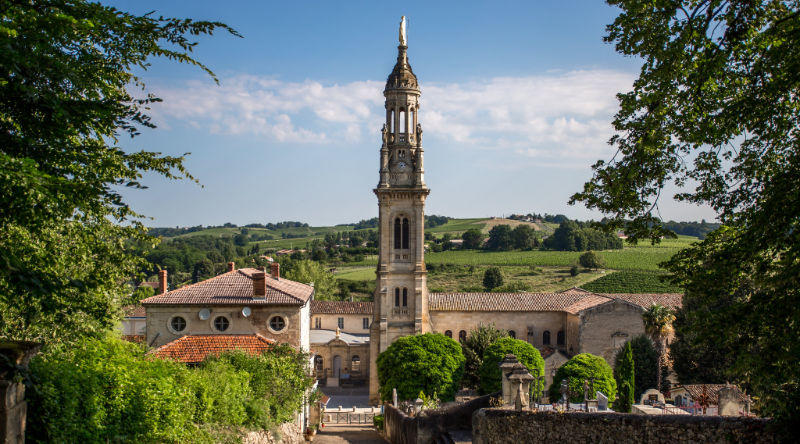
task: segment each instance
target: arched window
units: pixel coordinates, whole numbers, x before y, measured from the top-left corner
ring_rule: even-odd
[[[461,330],[459,333],[459,342],[462,342],[466,341],[467,336],[467,332],[465,330]]]
[[[402,245],[401,242],[402,242],[401,227],[401,221],[400,217],[395,219],[394,228],[394,248],[396,249],[400,249]]]
[[[351,360],[351,371],[356,372],[360,371],[360,358],[358,355],[354,355]]]
[[[407,218],[404,218],[402,224],[402,248],[404,249],[408,249],[409,247],[409,222]]]
[[[400,306],[400,290],[399,288],[395,288],[395,306]]]
[[[513,330],[509,330],[508,333],[510,337],[516,339],[516,332]]]
[[[446,330],[444,334],[446,336],[449,338],[452,338],[452,331],[450,330]]]
[[[543,345],[550,345],[551,341],[551,335],[550,331],[547,330],[543,332],[543,337],[542,341]]]
[[[406,307],[407,305],[407,300],[408,292],[407,288],[403,288],[402,306]]]
[[[565,344],[565,337],[564,332],[565,331],[561,330],[557,333],[557,345],[562,346]]]

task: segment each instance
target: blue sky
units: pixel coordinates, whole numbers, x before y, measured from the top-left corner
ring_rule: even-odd
[[[242,39],[222,34],[202,38],[194,55],[219,75],[219,86],[197,69],[157,60],[143,76],[151,91],[165,100],[151,111],[159,128],[122,144],[129,149],[148,149],[170,154],[191,153],[185,164],[203,186],[146,176],[147,191],[125,191],[126,199],[140,212],[155,219],[149,225],[166,226],[299,220],[318,225],[344,223],[377,216],[377,203],[371,190],[377,182],[384,81],[396,59],[397,27],[401,14],[408,17],[409,60],[422,85],[420,120],[425,132],[426,180],[431,190],[426,212],[457,217],[498,216],[515,212],[561,213],[584,219],[600,215],[565,203],[591,176],[590,164],[613,154],[606,142],[613,132],[609,122],[616,109],[615,93],[629,88],[638,71],[638,61],[618,55],[601,37],[617,11],[600,1],[387,2],[157,1],[105,1],[128,12],[224,21],[244,35]],[[714,217],[710,209],[664,202],[660,206],[664,219],[690,220]]]

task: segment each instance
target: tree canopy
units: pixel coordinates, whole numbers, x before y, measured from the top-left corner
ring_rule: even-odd
[[[568,378],[570,390],[574,395],[570,398],[570,402],[583,402],[584,382],[590,378],[594,378],[594,390],[589,393],[590,398],[595,397],[596,391],[600,391],[607,396],[610,403],[615,401],[617,390],[617,385],[611,368],[602,357],[586,353],[581,353],[573,357],[558,369],[549,390],[550,401],[555,401],[561,399],[560,389],[561,381]]]
[[[800,315],[800,102],[800,1],[733,2],[724,0],[655,2],[643,0],[609,0],[622,10],[604,37],[622,54],[643,59],[642,69],[631,91],[619,94],[620,108],[613,121],[617,134],[610,141],[618,151],[612,160],[594,163],[594,177],[570,200],[610,215],[609,228],[624,227],[631,240],[669,235],[660,222],[658,205],[667,184],[681,186],[676,200],[707,205],[714,209],[724,226],[672,259],[668,266],[685,290],[683,327],[695,337],[707,337],[732,361],[731,377],[751,387],[763,414],[782,420],[797,419],[800,408],[800,367],[791,364],[800,353],[800,323],[794,322]]]
[[[620,351],[615,369],[615,379],[617,383],[618,392],[618,396],[614,404],[614,409],[619,412],[630,413],[631,407],[635,402],[634,394],[635,382],[635,365],[632,346],[629,340]]]
[[[196,66],[213,76],[210,70],[190,56],[197,36],[221,29],[236,33],[222,23],[129,14],[104,5],[78,0],[44,0],[33,2],[3,1],[0,23],[0,173],[0,335],[17,339],[64,339],[111,328],[119,314],[120,300],[129,290],[122,284],[131,278],[142,261],[132,252],[137,243],[150,243],[135,211],[125,203],[120,192],[123,188],[143,188],[141,178],[145,172],[173,179],[192,178],[183,166],[183,157],[168,156],[156,152],[121,149],[119,138],[136,136],[141,129],[154,127],[146,113],[148,107],[160,99],[146,92],[144,82],[133,72],[146,69],[151,58],[159,57]]]
[[[479,392],[482,394],[489,394],[501,390],[501,372],[499,368],[500,363],[506,354],[513,354],[517,357],[518,361],[525,365],[532,374],[538,371],[539,376],[544,375],[544,361],[539,351],[528,342],[509,337],[505,337],[497,340],[487,347],[484,353],[482,365],[480,369],[480,383]]]
[[[420,392],[424,393],[427,397],[447,401],[453,400],[464,371],[465,359],[460,346],[456,341],[441,334],[429,333],[425,334],[400,337],[378,356],[377,363],[381,400],[391,400],[392,389],[397,389],[399,400],[412,400],[417,398]]]
[[[466,359],[464,377],[463,375],[462,384],[467,387],[474,388],[478,388],[480,383],[480,377],[479,373],[483,363],[483,357],[486,349],[497,340],[503,338],[508,337],[508,332],[504,330],[498,330],[493,323],[487,325],[481,324],[475,329],[471,330],[466,339],[461,344],[463,353]]]
[[[502,273],[499,267],[494,266],[489,268],[484,272],[483,283],[484,287],[487,291],[491,291],[495,288],[502,286],[504,282],[504,278]]]
[[[650,338],[645,335],[640,335],[635,337],[626,343],[631,345],[635,376],[634,383],[634,399],[638,400],[645,391],[649,389],[658,387],[657,382],[658,354]],[[624,348],[618,351],[615,357],[615,362],[614,369],[615,377],[619,382],[620,376],[620,371],[624,354]],[[681,383],[689,383],[682,380]]]

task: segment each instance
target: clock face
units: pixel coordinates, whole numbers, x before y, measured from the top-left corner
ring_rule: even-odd
[[[403,169],[404,171],[406,167],[406,163],[401,161],[401,162],[398,163],[398,169],[402,171]]]

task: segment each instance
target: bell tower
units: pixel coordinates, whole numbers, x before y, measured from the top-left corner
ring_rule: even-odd
[[[374,191],[378,199],[379,213],[379,249],[373,317],[370,333],[370,400],[377,403],[379,399],[376,361],[378,354],[382,352],[398,337],[429,332],[428,298],[424,257],[424,203],[430,191],[424,181],[422,129],[418,120],[420,90],[417,79],[408,61],[404,16],[400,25],[397,61],[387,80],[384,90],[386,117],[381,133],[379,182]]]

